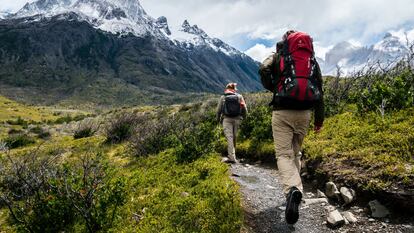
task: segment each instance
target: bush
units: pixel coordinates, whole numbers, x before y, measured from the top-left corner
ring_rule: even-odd
[[[47,131],[43,128],[39,126],[37,126],[35,127],[30,129],[29,132],[30,132],[38,135],[36,136],[41,139],[46,139],[50,137],[51,135],[49,131]]]
[[[368,83],[364,80],[361,81],[360,86],[364,86],[360,90],[353,93],[353,101],[358,105],[359,112],[364,113],[372,111],[379,111],[383,116],[385,112],[390,111],[398,110],[414,106],[414,74],[412,70],[408,68],[401,70],[400,71],[397,66],[395,69],[385,73],[373,76]]]
[[[67,163],[57,166],[59,157],[45,156],[33,152],[18,159],[8,157],[2,163],[0,182],[0,203],[8,207],[10,214],[11,222],[15,224],[18,230],[33,232],[55,232],[72,231],[91,232],[106,231],[112,226],[119,207],[124,204],[126,198],[125,193],[125,178],[115,178],[113,171],[102,158],[100,154],[92,155],[85,155],[79,160],[74,163]]]
[[[185,127],[185,130],[181,132],[177,136],[178,141],[178,145],[175,149],[176,158],[179,163],[183,163],[192,162],[203,156],[212,152],[216,149],[215,143],[218,143],[218,134],[216,125],[215,120],[215,116],[212,112],[208,115],[203,117],[200,122],[191,123]]]
[[[242,140],[251,139],[257,142],[273,140],[271,123],[272,115],[272,108],[268,106],[268,101],[269,103],[271,97],[267,95],[256,95],[245,99],[250,101],[249,107],[249,114],[246,119],[243,120],[240,126],[240,136]]]
[[[73,136],[75,140],[76,139],[85,138],[93,136],[99,129],[99,126],[90,121],[85,121],[80,123],[79,123],[75,131]]]
[[[9,149],[13,149],[26,146],[32,144],[34,144],[36,141],[31,137],[26,134],[18,134],[16,135],[11,135],[5,139],[4,140],[4,141]]]
[[[28,126],[28,122],[27,121],[23,119],[19,116],[16,120],[7,120],[6,122],[11,125],[19,125],[24,127],[24,128]]]
[[[135,114],[131,113],[127,113],[125,112],[120,114],[111,120],[107,126],[105,130],[106,138],[106,142],[109,143],[119,143],[131,138],[131,137],[134,133],[135,128],[138,124],[146,121],[148,119],[144,116],[139,116]]]
[[[172,147],[177,144],[177,133],[181,133],[182,127],[178,126],[182,124],[181,120],[177,117],[165,115],[161,118],[157,120],[148,118],[144,121],[137,125],[134,136],[131,141],[132,141],[132,146],[134,149],[134,153],[138,156],[146,156],[152,154],[156,154],[164,150]]]

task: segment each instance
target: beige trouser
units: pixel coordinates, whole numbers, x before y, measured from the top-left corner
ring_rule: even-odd
[[[278,111],[273,111],[272,124],[273,135],[278,168],[281,181],[284,187],[284,193],[287,195],[291,187],[295,187],[302,191],[303,191],[303,187],[300,175],[301,164],[300,161],[301,158],[299,153],[305,136],[306,136],[311,117],[311,110],[276,110]]]
[[[228,158],[233,161],[237,160],[236,159],[236,155],[235,153],[236,147],[236,137],[238,128],[240,124],[240,118],[236,118],[224,117],[223,122],[224,133],[227,140],[228,150]]]

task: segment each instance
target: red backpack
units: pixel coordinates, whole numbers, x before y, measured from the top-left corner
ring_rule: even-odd
[[[280,104],[292,108],[304,109],[312,107],[315,102],[321,99],[321,92],[318,87],[318,81],[316,75],[316,59],[315,61],[313,46],[311,37],[307,34],[302,32],[294,32],[287,37],[284,41],[282,50],[280,52],[279,67],[277,67],[281,73],[280,77],[276,84],[275,97]]]

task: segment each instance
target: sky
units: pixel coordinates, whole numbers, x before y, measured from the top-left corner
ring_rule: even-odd
[[[259,61],[274,50],[274,46],[288,28],[307,32],[314,38],[316,54],[321,57],[335,44],[342,41],[349,41],[356,44],[367,45],[373,44],[382,38],[387,31],[397,31],[403,28],[408,30],[414,28],[414,1],[409,0],[283,0],[155,0],[139,0],[149,15],[155,18],[159,16],[166,16],[170,25],[177,27],[187,18],[191,24],[196,24],[211,36],[219,38],[236,48],[246,53]],[[24,5],[27,0],[0,0],[0,10],[16,11]]]

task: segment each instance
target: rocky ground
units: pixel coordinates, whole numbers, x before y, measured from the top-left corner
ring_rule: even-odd
[[[337,204],[331,199],[325,199],[320,197],[321,193],[317,193],[310,187],[305,188],[304,200],[300,209],[300,220],[293,226],[285,224],[284,213],[285,198],[282,191],[282,186],[278,179],[277,171],[275,165],[271,166],[240,164],[231,165],[232,176],[235,181],[239,183],[243,198],[243,202],[245,213],[245,225],[240,233],[283,233],[287,232],[312,233],[337,232],[343,233],[360,232],[371,232],[414,233],[414,217],[406,216],[398,216],[394,213],[382,218],[373,218],[369,205],[363,206],[352,205],[352,202],[347,208]],[[328,223],[328,217],[334,210],[338,210],[339,216],[330,216],[338,219],[329,220],[330,221],[337,221],[338,226],[333,227]],[[341,219],[346,211],[355,217],[356,222],[352,223],[346,222]]]

